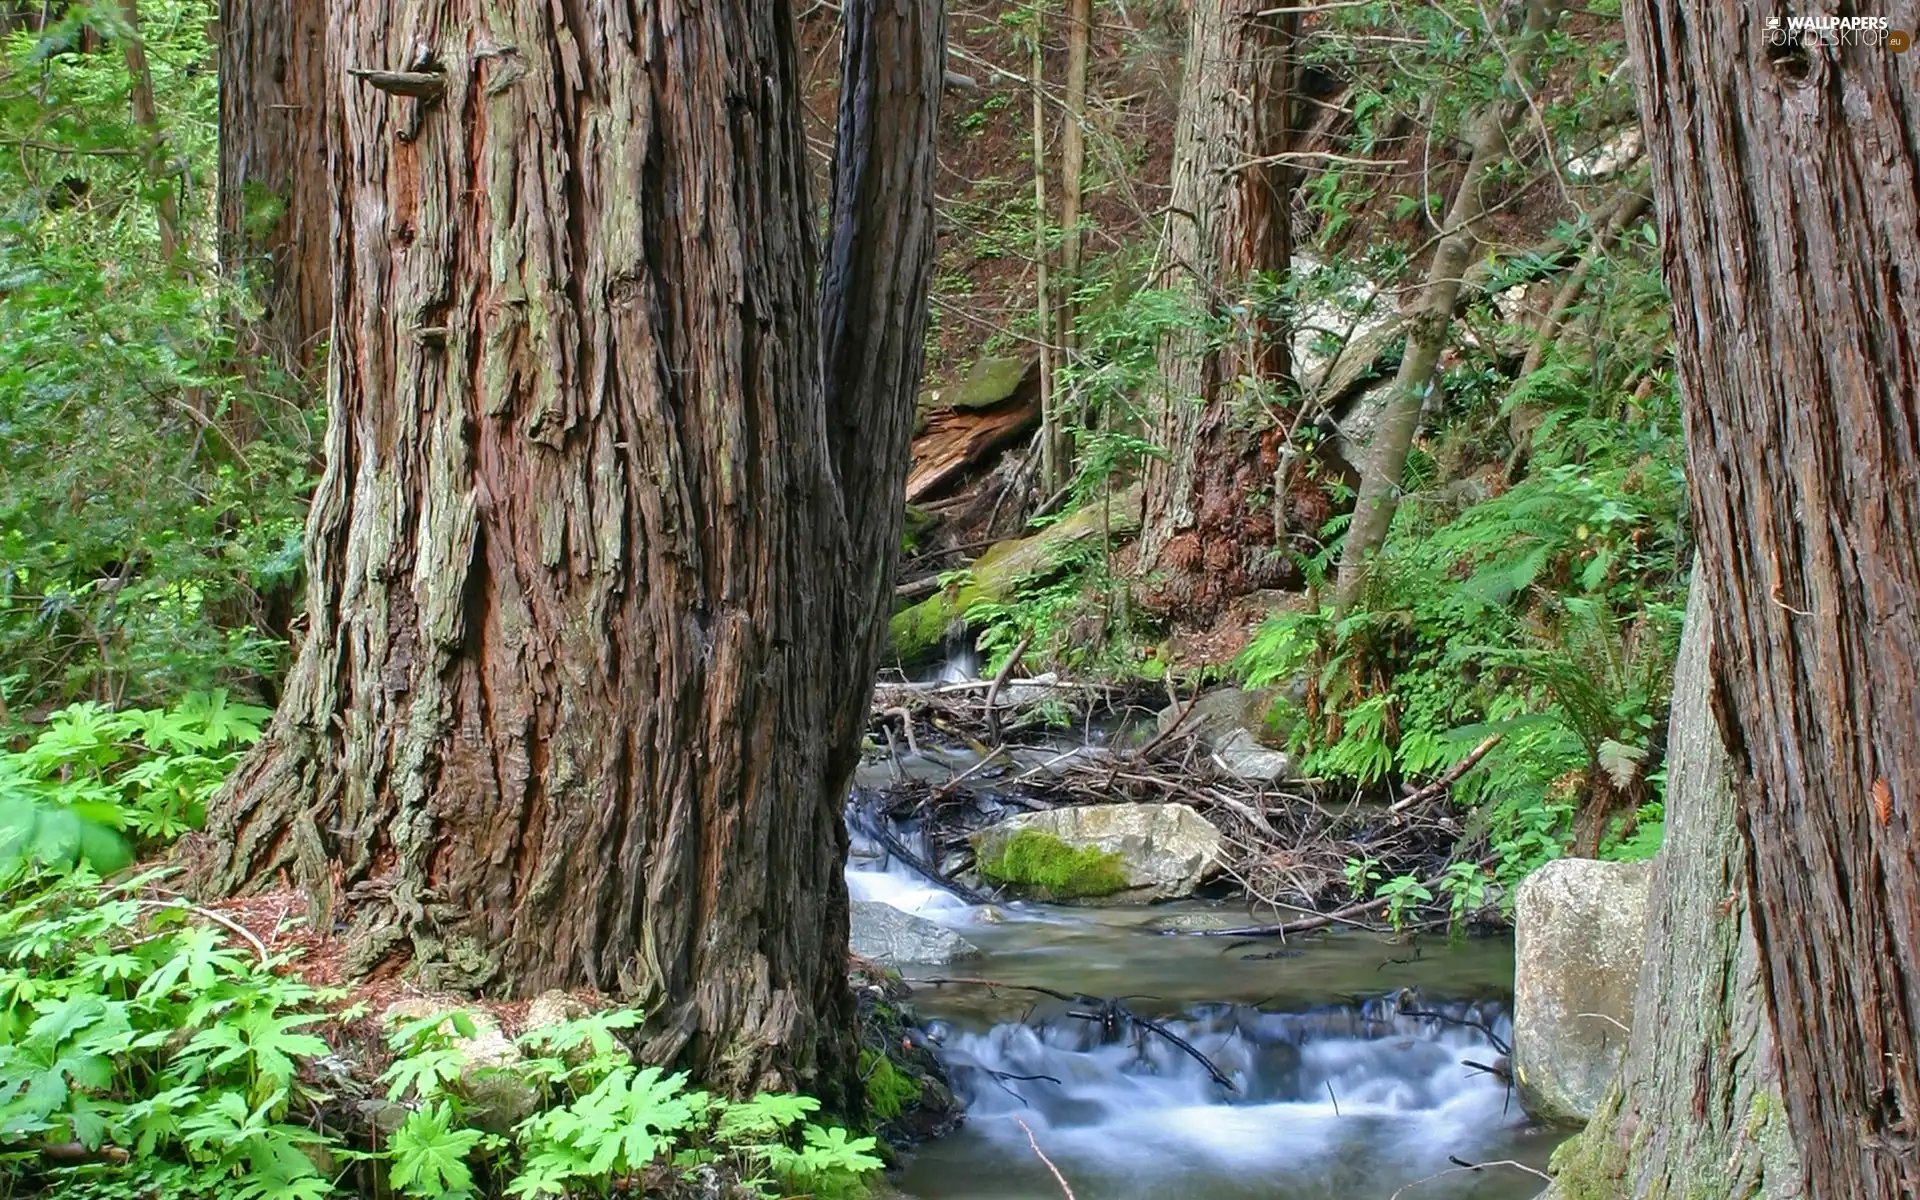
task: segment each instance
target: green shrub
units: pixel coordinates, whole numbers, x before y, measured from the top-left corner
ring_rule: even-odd
[[[231,702],[224,691],[190,695],[169,709],[111,711],[95,703],[76,704],[54,714],[23,751],[0,753],[0,867],[24,860],[57,865],[84,858],[100,869],[112,869],[126,862],[129,833],[135,849],[155,848],[200,825],[206,801],[258,735],[270,713],[261,707]]]

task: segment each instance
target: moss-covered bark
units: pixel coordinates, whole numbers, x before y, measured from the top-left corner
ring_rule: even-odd
[[[1639,981],[1633,1028],[1619,1080],[1584,1132],[1564,1145],[1555,1157],[1556,1182],[1549,1195],[1560,1200],[1612,1200],[1623,1197],[1669,1200],[1785,1200],[1802,1195],[1800,1165],[1786,1124],[1778,1086],[1779,1067],[1761,991],[1759,954],[1751,923],[1749,887],[1728,762],[1708,701],[1710,632],[1703,587],[1695,586],[1690,602],[1670,717],[1665,839],[1651,883],[1646,958]]]
[[[964,625],[966,613],[975,603],[1004,601],[1014,596],[1021,582],[1054,568],[1067,548],[1104,533],[1116,539],[1129,537],[1139,530],[1140,494],[1135,489],[1105,502],[1095,503],[1030,536],[996,544],[970,566],[965,576],[958,582],[894,614],[888,624],[889,658],[902,665],[915,665],[934,657],[949,632]]]

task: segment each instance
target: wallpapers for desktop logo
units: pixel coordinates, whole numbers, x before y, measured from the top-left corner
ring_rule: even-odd
[[[1912,31],[1893,28],[1887,16],[1841,16],[1820,14],[1807,16],[1769,17],[1765,34],[1767,45],[1777,47],[1790,45],[1811,46],[1884,48],[1898,54],[1906,52],[1913,44]]]

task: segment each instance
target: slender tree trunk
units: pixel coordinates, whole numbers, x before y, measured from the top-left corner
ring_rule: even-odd
[[[1754,927],[1783,1069],[1781,1089],[1814,1196],[1885,1200],[1920,1194],[1920,682],[1920,268],[1920,156],[1905,131],[1920,127],[1920,97],[1908,60],[1881,46],[1768,46],[1746,4],[1633,0],[1624,17],[1649,144],[1687,415],[1693,512],[1714,628],[1714,707],[1733,762],[1740,826],[1753,873]],[[1913,28],[1920,11],[1907,2],[1886,9],[1894,30]]]
[[[177,192],[167,160],[166,141],[155,102],[152,76],[144,50],[137,0],[121,0],[121,10],[128,32],[122,40],[124,59],[130,78],[129,100],[133,119],[147,134],[149,139],[147,169],[160,177],[156,185],[156,216],[163,257],[172,269],[182,266],[182,235]]]
[[[1069,291],[1062,303],[1061,341],[1064,346],[1072,330],[1072,308],[1071,289],[1078,283],[1082,242],[1080,228],[1085,152],[1084,124],[1086,117],[1092,13],[1092,0],[1070,0],[1067,16],[1068,44],[1061,142],[1061,272],[1063,285]]]
[[[1406,460],[1424,408],[1437,381],[1436,368],[1487,209],[1484,189],[1489,173],[1508,156],[1510,132],[1527,108],[1522,100],[1504,99],[1491,103],[1475,117],[1471,137],[1471,152],[1430,263],[1428,277],[1407,327],[1407,343],[1390,395],[1368,447],[1356,503],[1341,552],[1335,607],[1337,612],[1346,612],[1360,597],[1373,561],[1386,540],[1397,506]],[[1554,25],[1564,5],[1560,0],[1526,0],[1523,27],[1508,54],[1509,82],[1523,84],[1546,32]]]
[[[1054,307],[1051,336],[1064,366],[1072,362],[1075,348],[1074,325],[1080,313],[1073,294],[1080,285],[1080,205],[1085,186],[1087,155],[1087,60],[1093,33],[1093,0],[1067,0],[1067,68],[1065,113],[1060,122],[1060,276],[1055,285],[1060,301]],[[1054,379],[1052,389],[1054,461],[1059,464],[1058,479],[1046,488],[1049,495],[1073,481],[1073,430],[1085,427],[1087,417],[1078,386],[1070,379]]]
[[[328,56],[341,67],[328,460],[308,524],[310,631],[269,734],[212,806],[207,833],[186,849],[200,891],[220,894],[290,879],[312,891],[317,929],[342,921],[349,970],[403,961],[421,986],[526,994],[561,985],[620,989],[644,1007],[648,1060],[683,1063],[729,1093],[787,1081],[854,1108],[842,817],[891,581],[932,250],[933,136],[944,54],[940,5],[849,0],[830,239],[818,287],[793,11],[783,4],[650,2],[590,9],[409,0],[379,10],[332,0]]]
[[[1056,361],[1051,344],[1054,328],[1054,315],[1049,266],[1050,254],[1046,176],[1046,159],[1044,71],[1044,10],[1036,5],[1031,56],[1032,142],[1031,150],[1035,205],[1034,223],[1036,320],[1040,365],[1039,381],[1041,416],[1041,489],[1049,495],[1064,484],[1069,467],[1062,450],[1067,444],[1055,376]]]
[[[1272,414],[1291,401],[1287,332],[1264,306],[1248,305],[1248,290],[1258,277],[1284,278],[1291,260],[1289,212],[1293,173],[1274,158],[1289,144],[1290,60],[1296,17],[1260,15],[1269,6],[1254,0],[1198,0],[1193,4],[1173,170],[1171,214],[1168,221],[1169,273],[1163,285],[1190,291],[1199,310],[1228,329],[1195,328],[1168,339],[1158,359],[1165,392],[1158,398],[1157,437],[1168,456],[1148,465],[1139,570],[1165,609],[1202,621],[1235,596],[1279,581],[1268,577],[1281,565],[1271,519],[1256,497],[1272,487],[1284,430]]]
[[[1708,588],[1695,578],[1682,641],[1669,723],[1664,844],[1652,870],[1645,960],[1639,981],[1634,1024],[1618,1081],[1581,1136],[1556,1154],[1554,1200],[1704,1196],[1742,1200],[1784,1200],[1802,1195],[1801,1169],[1780,1099],[1780,1070],[1763,995],[1746,854],[1736,822],[1738,808],[1727,757],[1710,705]]]
[[[326,337],[331,314],[330,249],[333,196],[327,156],[328,88],[339,80],[325,65],[327,10],[325,0],[223,0],[221,13],[218,196],[219,251],[223,272],[249,275],[264,312],[246,330],[281,368],[297,375],[307,370]]]

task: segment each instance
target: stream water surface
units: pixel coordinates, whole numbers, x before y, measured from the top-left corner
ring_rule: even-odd
[[[880,900],[956,929],[985,955],[950,968],[906,968],[920,1016],[929,1019],[968,1119],[958,1132],[916,1150],[897,1186],[920,1200],[1057,1200],[1066,1193],[1035,1149],[1045,1153],[1077,1200],[1445,1200],[1464,1197],[1517,1200],[1540,1191],[1538,1178],[1509,1168],[1447,1172],[1455,1163],[1511,1159],[1543,1168],[1557,1138],[1532,1130],[1502,1083],[1469,1063],[1493,1064],[1500,1054],[1481,1027],[1507,1042],[1513,958],[1510,940],[1424,940],[1416,947],[1357,932],[1295,944],[1181,935],[1178,930],[1245,923],[1243,909],[1196,902],[1146,908],[971,907],[888,863],[868,847],[847,875],[854,898]],[[1170,1039],[1138,1025],[1109,1029],[1089,1007],[1017,989],[925,982],[952,975],[1114,998],[1204,1054],[1235,1084],[1231,1091]],[[1409,1008],[1447,1018],[1407,1016]]]

